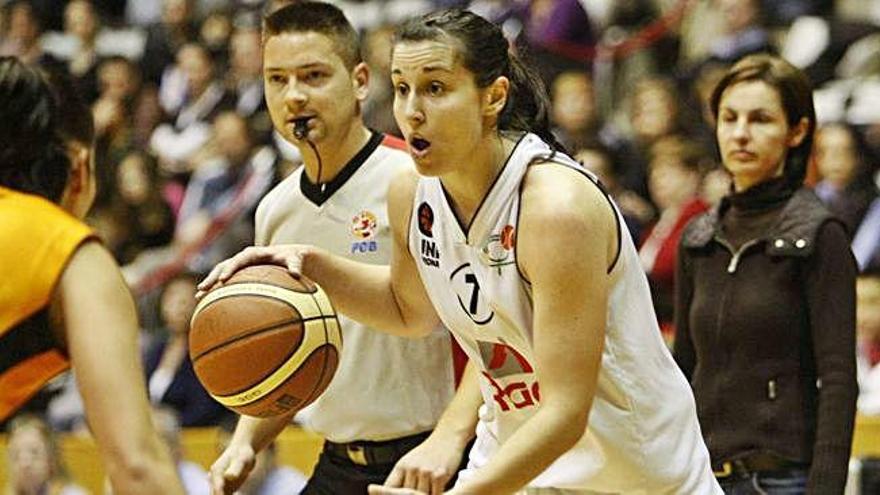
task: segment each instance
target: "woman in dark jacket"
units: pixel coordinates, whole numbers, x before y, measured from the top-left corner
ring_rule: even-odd
[[[843,226],[802,183],[813,140],[815,117],[809,81],[800,71],[776,56],[758,55],[743,58],[721,79],[710,100],[723,162],[733,179],[733,191],[714,209],[690,222],[681,240],[677,273],[675,357],[693,386],[701,425],[717,476],[727,494],[780,493],[842,494],[845,486],[857,395],[854,334],[856,269]]]

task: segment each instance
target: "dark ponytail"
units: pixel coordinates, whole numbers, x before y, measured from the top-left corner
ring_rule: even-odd
[[[510,53],[509,44],[500,28],[487,20],[469,11],[460,9],[447,9],[412,18],[400,25],[395,32],[394,43],[406,42],[455,40],[454,45],[461,54],[464,66],[474,74],[476,85],[480,88],[486,88],[499,77],[504,76],[510,80],[508,99],[498,119],[498,129],[502,131],[512,131],[531,132],[539,136],[556,150],[566,151],[551,132],[549,95],[541,79],[515,55]]]

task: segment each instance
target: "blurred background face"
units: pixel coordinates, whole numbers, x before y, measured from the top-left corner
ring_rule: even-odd
[[[695,197],[699,187],[699,174],[685,165],[678,156],[670,154],[656,156],[650,163],[649,182],[649,192],[654,203],[661,209],[683,205],[687,201]]]
[[[251,147],[247,123],[242,117],[237,114],[229,112],[218,116],[214,124],[214,133],[215,141],[219,151],[234,165],[240,165],[245,163],[250,153]]]
[[[862,277],[857,280],[857,329],[859,339],[871,341],[880,341],[880,278],[872,277]]]
[[[200,95],[208,86],[212,80],[213,72],[213,66],[209,55],[206,50],[196,45],[185,45],[178,53],[177,62],[180,69],[184,73],[190,88],[191,95]]]
[[[858,160],[855,140],[852,134],[846,127],[838,125],[822,127],[816,135],[815,148],[817,166],[822,177],[842,190],[855,178]]]
[[[657,82],[647,82],[638,87],[633,97],[632,106],[631,122],[634,133],[638,139],[649,142],[668,134],[674,130],[676,120],[678,116],[676,98],[664,84]]]
[[[722,15],[726,30],[726,32],[730,34],[739,32],[747,28],[756,23],[758,11],[755,0],[716,0],[716,5]]]
[[[13,432],[10,437],[8,447],[9,471],[14,478],[14,494],[41,495],[43,486],[52,478],[52,456],[49,445],[38,428],[31,426],[25,426]]]
[[[112,61],[104,63],[100,67],[98,73],[99,82],[101,90],[101,96],[118,101],[124,101],[134,96],[137,85],[136,77],[131,68],[128,64],[120,61]]]
[[[127,204],[136,205],[141,204],[147,199],[151,185],[146,163],[143,157],[133,154],[125,157],[118,166],[117,171],[117,187],[122,198]]]
[[[230,41],[230,61],[233,71],[240,76],[256,79],[260,77],[262,72],[262,53],[260,35],[259,31],[255,30],[240,30],[233,35]]]
[[[190,8],[188,0],[164,0],[163,7],[162,19],[165,24],[172,25],[180,25],[186,22],[190,13]]]
[[[552,112],[554,122],[566,131],[575,132],[588,128],[592,125],[596,117],[592,82],[587,74],[571,73],[563,73],[554,81],[552,91]]]
[[[32,7],[27,4],[18,4],[11,10],[9,21],[9,30],[7,34],[8,38],[25,46],[29,46],[37,41],[39,30]]]
[[[160,301],[161,313],[162,318],[170,330],[175,333],[186,333],[189,328],[189,323],[196,305],[196,301],[194,296],[196,288],[196,281],[188,278],[178,278],[169,282],[163,293]]]
[[[382,26],[367,33],[364,43],[364,59],[373,70],[376,78],[387,79],[390,68],[392,47],[393,27]]]
[[[64,30],[82,40],[89,41],[95,37],[98,27],[98,21],[92,5],[88,0],[74,0],[67,4],[64,15]]]

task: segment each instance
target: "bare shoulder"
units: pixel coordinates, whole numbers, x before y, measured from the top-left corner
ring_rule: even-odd
[[[562,267],[572,273],[581,270],[583,274],[593,269],[607,270],[616,256],[618,241],[618,229],[615,213],[608,199],[598,185],[581,172],[559,163],[549,162],[530,166],[522,185],[518,243],[518,262],[522,271],[529,280],[535,282],[535,276],[542,274],[552,276],[559,275],[558,270]],[[546,256],[555,253],[578,253],[577,257],[565,256]],[[592,268],[585,268],[587,263],[592,263]],[[574,259],[581,265],[575,266]]]
[[[523,214],[540,221],[556,220],[569,222],[574,221],[586,222],[593,225],[615,226],[614,212],[608,199],[600,187],[583,173],[568,166],[553,162],[547,162],[530,166],[523,180],[522,193]]]

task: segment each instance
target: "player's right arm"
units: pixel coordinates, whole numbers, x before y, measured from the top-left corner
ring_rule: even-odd
[[[199,285],[199,297],[217,282],[225,282],[238,270],[248,265],[270,263],[286,266],[294,276],[302,274],[321,285],[338,311],[369,326],[395,335],[415,337],[429,334],[438,325],[438,318],[423,286],[414,261],[407,247],[407,234],[417,179],[416,172],[408,170],[394,178],[388,192],[388,212],[393,238],[392,262],[390,266],[366,264],[331,254],[320,248],[304,245],[279,245],[247,248],[229,259],[217,265]]]
[[[229,495],[235,492],[246,480],[254,466],[257,452],[270,445],[289,423],[293,414],[262,418],[258,418],[241,415],[228,445],[220,456],[211,466],[210,477],[212,495]]]
[[[77,249],[64,271],[53,294],[50,311],[60,338],[65,342],[83,399],[87,421],[94,436],[114,491],[118,494],[144,494],[148,493],[183,494],[183,490],[167,450],[153,427],[138,351],[138,326],[135,308],[129,291],[112,256],[97,242],[89,241]]]

